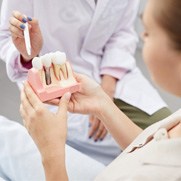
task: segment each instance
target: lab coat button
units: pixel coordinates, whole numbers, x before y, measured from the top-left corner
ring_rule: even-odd
[[[160,141],[161,140],[168,139],[168,134],[166,129],[164,128],[159,129],[156,133],[155,133],[153,137],[155,141]]]

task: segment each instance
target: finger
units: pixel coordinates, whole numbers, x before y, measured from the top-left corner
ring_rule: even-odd
[[[82,75],[78,73],[74,72],[74,76],[77,81],[80,82],[81,82],[82,78]]]
[[[58,106],[60,101],[60,99],[54,99],[52,100],[44,102],[46,103],[46,104]]]
[[[101,137],[99,137],[101,141],[104,139],[108,132],[107,129],[104,129],[104,130],[100,136]]]
[[[13,17],[11,17],[9,21],[10,25],[11,25],[19,29],[19,31],[20,29],[22,33],[22,29],[23,31],[25,27],[24,23],[23,23],[17,19]]]
[[[29,102],[36,111],[37,109],[38,111],[39,107],[43,106],[42,102],[40,100],[34,92],[30,86],[27,82],[25,82],[24,87],[25,94]]]
[[[26,16],[21,13],[18,11],[13,11],[12,15],[13,15],[14,18],[24,23],[28,22],[27,21],[27,20]]]
[[[32,19],[33,18],[28,17],[29,21],[28,22],[29,26],[30,24],[30,28],[32,28],[32,32],[34,30],[38,30],[36,29],[40,30],[39,24],[38,20],[34,18]],[[31,22],[30,20],[31,19]]]
[[[89,118],[89,127],[91,127],[94,120],[94,116],[92,115],[90,115]]]
[[[27,128],[27,119],[26,119],[27,118],[27,115],[24,109],[22,104],[20,104],[20,109],[19,111],[23,121],[23,124]],[[25,121],[26,120],[26,121]]]
[[[91,138],[96,132],[99,127],[100,121],[94,117],[94,119],[91,124],[91,128],[89,130],[89,138]]]
[[[57,113],[57,114],[61,116],[67,114],[67,110],[69,101],[70,101],[71,94],[72,93],[68,92],[64,94],[60,100],[59,107]]]
[[[11,34],[13,37],[24,38],[23,31],[22,31],[16,27],[12,25],[10,25],[9,29],[11,33]]]
[[[104,131],[105,129],[104,125],[100,122],[99,127],[94,137],[94,139],[96,142],[99,138],[100,140],[100,137]]]
[[[21,95],[20,99],[21,97],[21,102],[22,108],[24,111],[24,113],[29,114],[30,114],[30,113],[33,109],[32,105],[30,104],[25,94],[24,90],[21,91]]]

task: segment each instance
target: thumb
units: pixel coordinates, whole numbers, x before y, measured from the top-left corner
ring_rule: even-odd
[[[66,113],[67,113],[68,104],[70,100],[71,96],[71,93],[69,92],[65,93],[61,98],[59,103],[59,107],[57,113],[58,115],[62,115]]]

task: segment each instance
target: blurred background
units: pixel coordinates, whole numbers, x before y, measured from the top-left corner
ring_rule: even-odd
[[[20,98],[19,100],[20,94],[18,88],[15,83],[11,82],[7,77],[5,64],[1,59],[0,62],[0,103],[1,101],[0,110],[0,115],[4,115],[10,119],[17,121],[21,123],[21,119],[19,113]],[[181,107],[181,105],[180,98],[178,98],[169,94],[162,90],[161,90],[157,87],[156,87],[160,93],[161,96],[166,102],[172,111],[174,111]],[[141,40],[136,51],[135,55],[137,62],[137,64],[140,68],[145,76],[150,80],[147,70],[142,59],[141,50],[142,52],[142,43]],[[146,0],[141,0],[139,13],[138,12],[138,17],[135,24],[136,31],[140,34],[142,32],[143,28],[140,21],[139,16],[139,15],[143,10],[145,5]],[[2,2],[2,1],[3,0],[0,0],[0,6]]]

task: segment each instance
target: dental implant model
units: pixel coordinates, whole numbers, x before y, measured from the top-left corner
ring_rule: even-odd
[[[54,53],[52,57],[53,66],[55,75],[58,80],[65,79],[67,79],[68,78],[66,66],[66,54],[62,52],[57,51],[57,52]],[[60,75],[60,71],[61,71],[63,75],[61,78]]]
[[[70,65],[66,60],[66,54],[62,52],[56,51],[58,52],[46,54],[40,57],[36,57],[32,60],[32,64],[33,68],[28,71],[28,81],[31,86],[35,92],[42,101],[43,102],[56,98],[60,97],[66,92],[70,92],[72,93],[78,91],[80,87],[80,84],[75,80],[72,69]]]
[[[50,70],[52,62],[51,59],[51,54],[45,54],[45,55],[41,57],[43,66],[44,67],[45,75],[46,84],[49,85],[51,84],[51,79]]]

